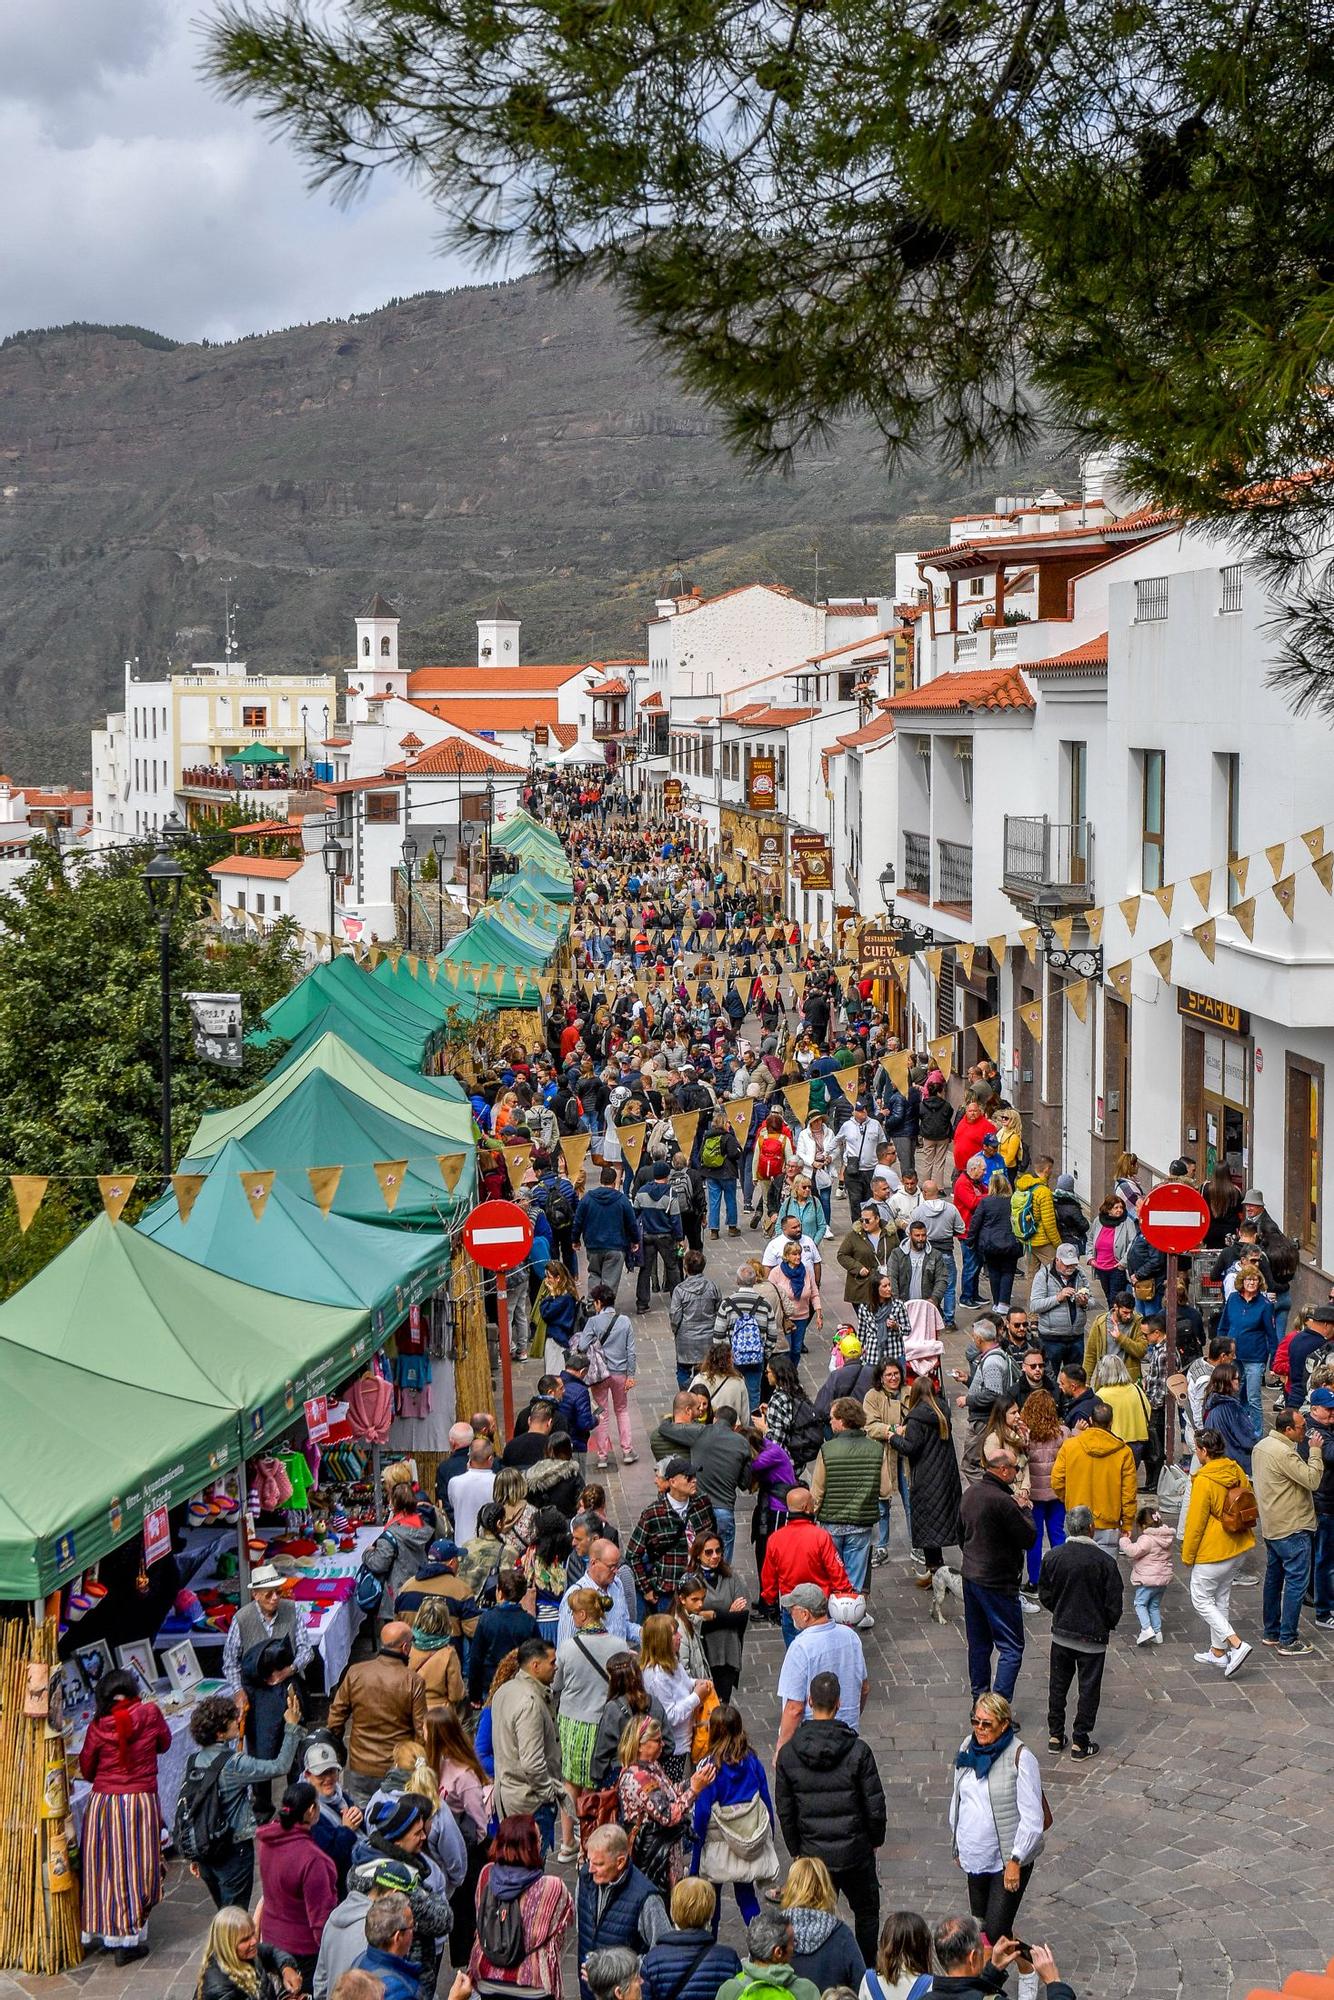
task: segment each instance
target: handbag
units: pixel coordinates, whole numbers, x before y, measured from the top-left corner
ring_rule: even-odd
[[[1134,1277],[1132,1281],[1133,1296],[1139,1301],[1153,1300],[1157,1289],[1156,1281],[1150,1277]]]
[[[611,1372],[599,1339],[595,1335],[585,1349],[588,1361],[586,1380],[587,1386],[596,1387],[609,1379]]]
[[[715,1802],[712,1806],[701,1853],[699,1874],[713,1883],[761,1882],[775,1879],[780,1872],[769,1816],[762,1797],[756,1792],[748,1801],[725,1805]]]

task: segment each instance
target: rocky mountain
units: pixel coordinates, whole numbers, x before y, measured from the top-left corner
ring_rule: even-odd
[[[949,513],[989,504],[992,493],[1072,479],[1072,466],[1053,454],[974,482],[927,466],[888,479],[872,439],[852,431],[787,477],[747,475],[728,451],[708,410],[683,392],[602,291],[553,292],[534,279],[397,301],[372,314],[218,345],[175,345],[138,328],[72,327],[16,336],[0,347],[0,766],[18,778],[76,779],[88,769],[88,726],[117,700],[125,657],[158,663],[220,656],[224,590],[238,602],[240,652],[252,665],[304,669],[351,663],[351,615],[379,587],[402,611],[404,656],[411,664],[473,658],[475,618],[499,590],[522,618],[524,657],[559,661],[641,649],[651,596],[677,565],[709,591],[758,576],[815,593],[825,594],[891,590],[893,550],[931,540]]]

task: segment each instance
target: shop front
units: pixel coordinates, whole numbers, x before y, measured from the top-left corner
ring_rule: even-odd
[[[760,896],[766,908],[781,908],[787,867],[787,826],[781,817],[737,807],[723,806],[720,810],[720,854],[726,879],[732,886],[749,888]]]
[[[1241,1186],[1249,1178],[1252,1148],[1254,1049],[1249,1016],[1244,1010],[1188,989],[1177,989],[1178,1010],[1182,1018],[1182,1152],[1197,1161],[1200,1175],[1207,1178],[1221,1162]]]

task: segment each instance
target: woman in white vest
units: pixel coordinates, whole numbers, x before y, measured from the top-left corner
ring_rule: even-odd
[[[1041,1852],[1048,1818],[1037,1757],[1019,1739],[1008,1700],[986,1691],[973,1699],[970,1732],[956,1756],[949,1818],[955,1858],[968,1877],[970,1910],[991,1943],[1010,1935],[1036,1859]]]

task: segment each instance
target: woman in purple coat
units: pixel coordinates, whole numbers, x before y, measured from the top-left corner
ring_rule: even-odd
[[[757,1578],[762,1575],[765,1552],[770,1535],[787,1519],[787,1492],[799,1483],[792,1459],[786,1447],[768,1438],[760,1427],[752,1427],[745,1433],[755,1453],[749,1469],[750,1482],[757,1495],[752,1521],[752,1538],[755,1554]],[[752,1608],[752,1615],[763,1619],[771,1616],[756,1602]],[[775,1608],[770,1622],[776,1622],[778,1614]]]

